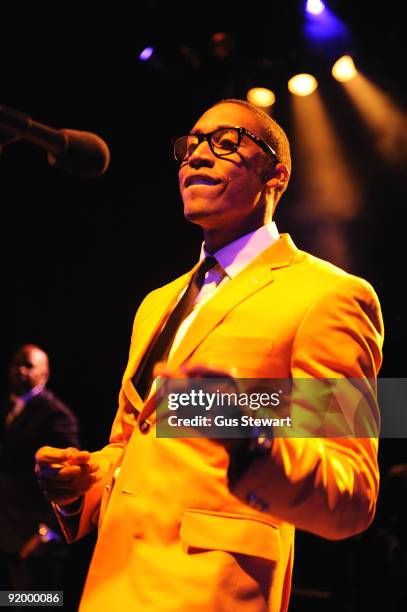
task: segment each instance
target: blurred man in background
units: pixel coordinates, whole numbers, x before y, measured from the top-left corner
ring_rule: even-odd
[[[63,542],[53,514],[36,480],[34,472],[34,455],[39,445],[50,444],[76,447],[79,443],[77,418],[46,386],[50,374],[48,356],[41,348],[31,343],[21,347],[12,357],[9,372],[9,397],[2,403],[0,417],[0,549],[0,589],[60,589],[60,567],[67,548]]]

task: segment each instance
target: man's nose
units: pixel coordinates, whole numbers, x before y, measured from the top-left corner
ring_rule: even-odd
[[[188,163],[191,167],[196,168],[203,166],[208,167],[212,167],[215,162],[214,156],[207,140],[203,140],[203,141],[199,143],[195,149],[191,154],[188,159]]]

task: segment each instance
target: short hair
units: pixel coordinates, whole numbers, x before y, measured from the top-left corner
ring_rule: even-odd
[[[275,150],[279,161],[286,165],[291,175],[291,163],[290,146],[287,135],[281,126],[263,110],[247,101],[239,99],[230,98],[221,100],[213,105],[213,107],[218,105],[227,103],[240,105],[251,111],[259,120],[262,130],[262,136],[267,143]],[[274,206],[276,205],[288,184],[288,179],[282,187],[276,188]]]

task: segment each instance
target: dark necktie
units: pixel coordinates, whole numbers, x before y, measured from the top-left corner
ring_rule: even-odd
[[[137,390],[140,396],[145,399],[151,386],[153,370],[156,363],[161,361],[165,361],[167,357],[177,331],[181,323],[191,311],[194,303],[204,283],[206,272],[217,264],[217,260],[213,256],[208,256],[202,262],[193,275],[186,290],[169,317],[164,327],[150,346],[146,355],[136,374],[135,378],[138,377],[136,385]]]
[[[8,408],[5,420],[5,424],[6,428],[9,428],[14,420],[20,413],[24,407],[24,401],[17,397],[13,397],[8,400],[7,407]]]

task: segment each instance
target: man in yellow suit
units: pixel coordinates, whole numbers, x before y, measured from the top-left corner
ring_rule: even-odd
[[[244,101],[229,100],[216,104],[201,116],[189,135],[175,140],[174,155],[180,163],[179,180],[186,219],[203,227],[204,239],[200,262],[190,272],[146,296],[135,317],[129,357],[109,444],[98,453],[44,447],[37,452],[37,476],[70,540],[81,537],[98,524],[99,534],[81,602],[81,612],[137,610],[160,612],[286,611],[289,600],[295,527],[331,539],[347,538],[367,528],[373,517],[378,489],[377,440],[373,437],[276,437],[272,440],[231,441],[203,438],[156,438],[153,376],[160,361],[163,377],[227,374],[235,378],[357,379],[356,392],[371,398],[366,402],[375,422],[375,381],[380,364],[383,329],[378,299],[369,283],[297,249],[288,235],[279,233],[271,217],[287,184],[292,166],[286,133],[265,113]],[[239,470],[229,477],[235,453],[239,454]]]

